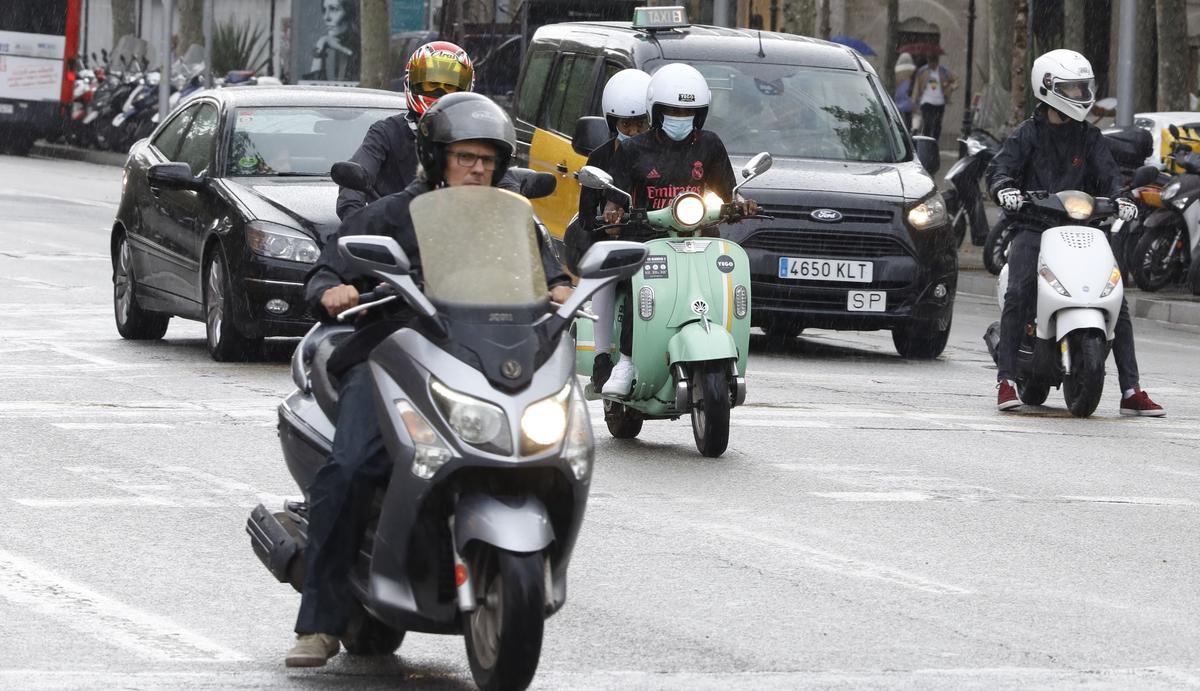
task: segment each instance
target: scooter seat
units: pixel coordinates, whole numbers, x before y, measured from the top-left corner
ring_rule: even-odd
[[[316,343],[311,355],[310,377],[313,396],[321,409],[330,420],[336,420],[339,381],[327,371],[328,360],[338,345],[353,332],[352,328],[333,327],[328,334],[323,334]]]

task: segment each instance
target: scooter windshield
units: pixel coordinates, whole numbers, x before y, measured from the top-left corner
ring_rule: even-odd
[[[528,307],[547,299],[546,277],[542,266],[530,202],[522,196],[489,186],[462,186],[441,189],[417,196],[411,201],[410,210],[420,248],[425,295],[432,301],[448,307]]]

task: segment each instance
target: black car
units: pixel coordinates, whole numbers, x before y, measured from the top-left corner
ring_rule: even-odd
[[[172,315],[206,322],[208,350],[216,361],[238,359],[255,350],[265,336],[301,336],[314,322],[303,300],[303,277],[317,259],[324,239],[338,227],[335,205],[338,188],[328,175],[332,164],[349,158],[361,143],[370,124],[404,110],[404,98],[392,92],[318,86],[230,87],[200,93],[180,106],[150,137],[134,145],[125,166],[122,198],[111,233],[115,318],[118,331],[126,339],[161,339]]]
[[[744,196],[757,200],[775,220],[753,219],[722,227],[721,233],[747,250],[751,264],[752,322],[780,339],[791,338],[807,327],[852,330],[891,330],[896,348],[904,357],[933,358],[944,350],[952,319],[958,268],[954,238],[943,201],[931,176],[938,163],[937,145],[931,138],[910,138],[886,90],[871,65],[847,47],[788,34],[689,25],[680,8],[639,9],[634,22],[575,22],[540,27],[528,48],[513,108],[523,165],[560,176],[557,193],[534,204],[553,235],[560,238],[577,206],[579,186],[571,177],[595,142],[575,142],[592,131],[579,117],[600,115],[600,99],[606,80],[622,68],[637,68],[652,73],[667,63],[683,62],[698,68],[708,83],[713,97],[705,128],[721,136],[737,171],[754,153],[769,151],[775,167],[743,189]]]

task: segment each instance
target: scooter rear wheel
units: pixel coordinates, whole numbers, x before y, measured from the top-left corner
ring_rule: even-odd
[[[542,553],[516,553],[484,546],[474,561],[472,575],[479,589],[476,608],[464,620],[466,651],[473,678],[481,691],[495,691],[526,688],[533,679],[539,662],[544,630],[545,606],[544,602],[545,580]]]
[[[1093,414],[1098,405],[1103,392],[1105,369],[1105,363],[1108,353],[1105,337],[1100,331],[1087,331],[1074,338],[1071,344],[1071,374],[1064,377],[1063,388],[1064,397],[1071,414],[1077,417],[1087,417]]]
[[[644,418],[637,412],[620,403],[609,400],[604,401],[605,421],[611,435],[618,439],[632,439],[637,437],[642,429]]]
[[[353,655],[373,656],[378,655],[391,655],[400,647],[406,632],[392,628],[371,616],[362,606],[356,606],[341,640],[347,652]]]
[[[698,449],[703,456],[716,458],[723,454],[728,444],[732,400],[727,371],[723,362],[704,362],[693,367],[690,383],[692,404],[691,419],[695,442]]]
[[[1018,396],[1021,402],[1026,405],[1040,405],[1044,403],[1048,397],[1051,386],[1047,383],[1041,382],[1024,382],[1017,380],[1017,390]]]

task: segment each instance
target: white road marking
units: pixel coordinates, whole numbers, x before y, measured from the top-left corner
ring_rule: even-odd
[[[90,354],[77,349],[71,348],[56,344],[54,344],[49,347],[59,354],[93,364],[108,367],[128,366],[128,363],[121,363],[101,357]]]
[[[17,197],[23,201],[32,200],[44,200],[61,202],[69,204],[109,209],[114,209],[118,207],[118,203],[107,201],[95,201],[82,199],[74,196],[68,197],[36,193],[27,190],[23,190],[8,188],[0,188],[0,195]]]
[[[912,491],[900,491],[884,492],[809,492],[809,495],[841,501],[860,502],[920,502],[930,500],[931,496],[922,492]]]
[[[126,423],[124,422],[97,422],[95,423],[51,423],[54,427],[65,430],[82,431],[119,430],[134,429],[173,429],[174,425],[163,423],[139,422]]]
[[[1082,496],[1065,495],[1057,497],[1062,500],[1077,502],[1085,502],[1107,504],[1121,504],[1155,506],[1198,506],[1197,502],[1193,500],[1176,498],[1140,497],[1098,496]]]
[[[160,661],[188,661],[231,662],[246,661],[246,657],[233,650],[185,629],[168,619],[136,609],[127,604],[101,594],[15,554],[0,550],[0,598],[50,618],[79,633],[93,637],[103,643],[119,646],[140,657]]]
[[[151,496],[134,495],[117,497],[86,497],[57,499],[53,498],[16,498],[12,499],[15,503],[32,508],[74,508],[97,507],[115,507],[128,508],[153,506],[177,508],[178,504],[168,499]]]

